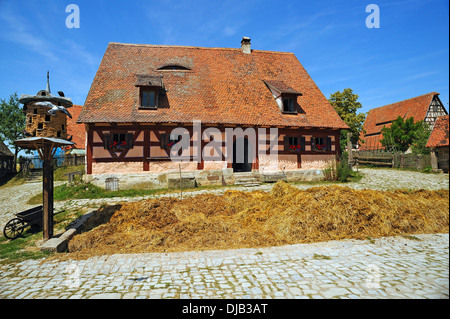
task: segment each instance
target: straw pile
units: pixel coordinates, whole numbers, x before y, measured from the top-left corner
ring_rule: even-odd
[[[337,186],[316,187],[305,190],[300,190],[283,182],[278,182],[269,193],[258,191],[251,192],[227,191],[222,195],[204,194],[182,200],[171,198],[163,198],[123,204],[112,216],[108,222],[89,231],[76,236],[68,243],[71,258],[83,258],[95,255],[119,253],[164,252],[272,246],[351,238],[362,239],[403,234],[428,233],[443,233],[449,230],[449,190],[429,191],[424,190],[412,191],[392,191],[358,190]]]

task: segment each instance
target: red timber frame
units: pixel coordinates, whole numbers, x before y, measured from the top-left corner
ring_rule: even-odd
[[[166,161],[171,160],[166,149],[167,157],[152,157],[150,150],[151,146],[161,146],[161,137],[158,131],[165,131],[168,135],[175,127],[184,127],[189,133],[191,137],[191,147],[193,130],[192,126],[187,126],[152,125],[141,124],[131,125],[118,125],[113,123],[108,126],[97,126],[92,124],[86,125],[87,133],[86,158],[87,174],[92,174],[92,167],[93,163],[109,162],[143,162],[143,172],[150,170],[150,162],[155,161]],[[301,168],[302,155],[314,155],[312,154],[335,155],[340,156],[340,134],[339,130],[327,129],[287,128],[278,128],[278,137],[282,135],[295,137],[304,136],[322,137],[324,138],[334,136],[334,140],[330,143],[336,147],[334,151],[292,151],[284,149],[284,143],[283,139],[278,138],[279,155],[288,155],[297,154],[297,167]],[[104,148],[104,133],[125,133],[130,131],[134,131],[133,142],[133,146],[143,146],[143,151],[142,156],[136,157],[126,157],[129,150],[125,149],[118,156],[114,151],[108,150],[111,157],[94,158],[94,147],[100,147]],[[259,158],[257,155],[252,165],[252,170],[259,170]],[[203,159],[197,163],[197,170],[202,170],[204,167]],[[222,125],[215,126],[223,133],[227,127],[236,128]],[[94,131],[99,137],[102,142],[94,142]],[[203,150],[208,141],[201,140],[201,149]],[[306,140],[304,145],[312,147],[310,140]],[[158,140],[151,140],[151,130]],[[143,141],[136,140],[143,131]],[[269,141],[269,128],[266,127],[267,141]],[[202,126],[201,136],[205,129],[212,126]],[[260,154],[258,147],[258,143],[256,143],[256,154]],[[232,168],[232,163],[227,163],[228,168]],[[258,127],[254,127],[255,131],[258,132]],[[222,160],[226,161],[223,155]],[[241,128],[245,131],[246,127]]]

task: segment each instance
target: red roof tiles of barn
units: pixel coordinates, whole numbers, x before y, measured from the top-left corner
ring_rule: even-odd
[[[382,139],[381,131],[384,126],[389,127],[394,120],[399,116],[405,119],[413,117],[415,121],[424,120],[432,100],[435,95],[440,95],[436,92],[433,92],[387,105],[372,109],[368,113],[363,128],[366,133],[361,133],[360,138],[366,142],[360,146],[363,149],[375,149],[383,148],[380,142],[381,137]],[[377,134],[379,135],[366,136],[372,134]]]
[[[69,110],[73,118],[67,118],[67,130],[68,136],[73,136],[72,140],[75,144],[73,148],[81,149],[85,149],[85,141],[86,135],[85,128],[84,124],[77,124],[77,120],[83,107],[82,105],[73,105]]]
[[[432,92],[427,94],[379,107],[370,110],[367,116],[364,124],[364,128],[367,134],[380,133],[384,123],[388,123],[394,121],[399,116],[405,119],[413,117],[415,121],[424,120],[433,97],[440,93]]]
[[[305,127],[318,127],[339,129],[347,127],[297,59],[294,54],[277,52],[253,50],[250,54],[243,53],[241,49],[204,48],[192,47],[145,45],[110,43],[107,48],[91,87],[78,121],[80,123],[113,122],[152,123],[190,123],[194,120],[199,120],[203,123],[217,124],[258,125]],[[163,76],[163,85],[167,91],[165,95],[160,96],[158,108],[154,110],[139,110],[139,90],[137,86],[137,75],[144,74],[151,76]],[[295,92],[299,92],[303,95],[298,97],[298,103],[306,114],[282,114],[271,92],[263,81],[280,81]],[[180,65],[189,70],[157,70],[166,65]]]
[[[431,133],[428,141],[426,147],[432,148],[445,146],[449,146],[449,115],[445,115],[447,116],[442,116],[438,117]]]

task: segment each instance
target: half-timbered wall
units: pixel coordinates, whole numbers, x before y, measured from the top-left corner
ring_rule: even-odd
[[[431,130],[432,129],[436,121],[437,117],[445,115],[447,115],[445,108],[437,95],[435,96],[434,96],[428,110],[425,118],[425,122],[430,125]]]
[[[170,134],[176,126],[150,125],[133,125],[87,125],[87,146],[86,150],[87,162],[87,174],[141,173],[146,172],[153,173],[170,171],[179,169],[179,163],[171,161],[169,154],[171,148],[166,145],[174,142],[170,140]],[[256,151],[252,161],[252,169],[262,171],[292,170],[303,169],[318,169],[322,168],[339,153],[339,130],[279,128],[275,146],[278,153],[276,157],[270,154],[270,128],[265,129],[266,138],[264,140],[264,130],[255,129],[259,142],[252,146]],[[219,131],[212,134],[212,141],[205,135],[205,130],[211,126],[202,126],[202,137],[200,145],[205,155],[216,156],[220,154],[213,148],[207,146],[210,141],[220,142],[221,158],[217,157],[213,161],[204,159],[198,160],[195,156],[197,151],[196,147],[197,133],[190,125],[184,128],[190,133],[190,149],[181,154],[182,158],[188,162],[183,162],[183,171],[196,170],[218,170],[232,167],[232,163],[227,161],[227,150],[225,144],[226,135],[224,126],[214,127]],[[315,141],[321,141],[325,145],[319,146],[315,145]],[[296,141],[298,145],[289,145],[289,141]],[[120,142],[114,144],[113,138]]]

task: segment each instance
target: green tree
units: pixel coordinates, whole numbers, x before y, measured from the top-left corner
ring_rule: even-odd
[[[351,141],[354,146],[360,139],[359,136],[363,126],[366,117],[366,113],[357,113],[357,110],[361,108],[362,104],[358,100],[358,95],[353,93],[353,90],[350,88],[346,88],[342,92],[338,91],[330,95],[329,101],[343,121],[349,126],[350,130],[341,130],[341,134],[340,139],[341,149],[345,149],[347,145],[347,134],[348,132],[352,133]]]
[[[416,123],[417,127],[414,133],[414,139],[411,146],[412,146],[412,152],[416,154],[421,154],[425,155],[430,154],[430,149],[426,147],[426,145],[430,136],[431,132],[430,126],[423,121],[421,121]]]
[[[394,121],[393,121],[390,127],[384,127],[382,130],[382,138],[380,142],[384,146],[386,150],[405,152],[411,147],[413,152],[417,154],[428,154],[429,150],[425,146],[430,135],[431,131],[426,123],[422,121],[414,122],[413,116],[405,120],[400,116]]]
[[[8,100],[4,99],[0,99],[0,140],[9,144],[10,148],[14,148],[15,152],[14,165],[14,171],[16,171],[16,167],[17,155],[20,149],[13,142],[18,139],[23,137],[23,131],[25,128],[26,121],[26,117],[22,110],[20,106],[18,96],[16,91],[15,93],[11,94]]]

